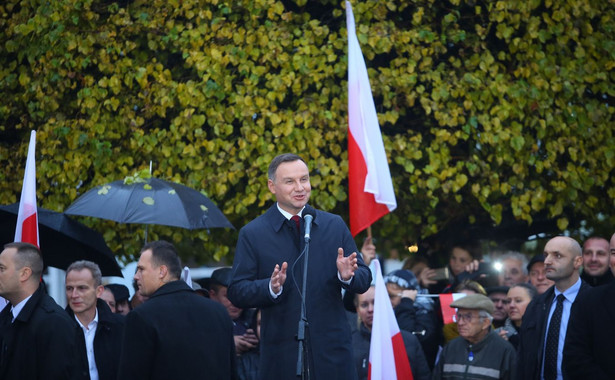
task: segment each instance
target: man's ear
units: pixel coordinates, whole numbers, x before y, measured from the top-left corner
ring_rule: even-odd
[[[25,282],[25,281],[29,280],[32,275],[32,269],[29,267],[25,266],[19,270],[19,278],[21,282]]]
[[[160,265],[159,270],[159,279],[162,280],[166,278],[168,274],[168,267],[165,265]]]
[[[573,264],[575,269],[579,269],[583,264],[583,257],[581,256],[576,256],[574,259]]]
[[[271,193],[275,194],[275,187],[274,182],[270,179],[268,179],[268,183],[267,181],[268,187]]]
[[[100,286],[96,287],[96,297],[99,298],[100,298],[102,294],[104,291],[104,286],[102,285],[98,285]]]

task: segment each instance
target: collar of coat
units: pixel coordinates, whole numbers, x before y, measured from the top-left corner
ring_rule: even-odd
[[[149,298],[159,297],[158,296],[166,295],[183,291],[193,292],[193,289],[189,287],[185,281],[181,280],[176,280],[167,283],[163,285],[154,292]]]
[[[265,220],[272,228],[275,232],[279,232],[280,230],[288,220],[278,209],[275,202],[267,211],[266,213],[262,215]],[[315,217],[313,221],[313,225],[318,225],[319,219]],[[319,210],[314,211],[319,215]]]

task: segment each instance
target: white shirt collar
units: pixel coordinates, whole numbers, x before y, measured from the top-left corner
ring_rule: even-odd
[[[20,302],[16,305],[12,306],[11,312],[12,312],[13,317],[12,321],[14,321],[24,307],[27,302],[32,296],[31,294],[30,296],[29,296]]]
[[[77,317],[75,314],[74,317],[78,323],[81,328],[87,331],[91,330],[91,329],[96,327],[98,322],[98,311],[96,307],[95,309],[96,311],[94,319],[89,323],[87,327],[85,327]]]
[[[290,220],[293,215],[293,214],[290,213],[282,209],[279,205],[279,203],[276,203],[276,205],[278,209],[287,220]],[[302,213],[305,207],[305,205],[297,215],[302,216]]]

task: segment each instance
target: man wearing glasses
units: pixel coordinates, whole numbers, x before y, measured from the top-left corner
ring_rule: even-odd
[[[458,309],[456,316],[460,336],[447,344],[444,348],[434,370],[433,379],[501,379],[506,380],[515,378],[515,369],[516,355],[512,345],[498,336],[491,328],[493,318],[494,304],[488,297],[480,294],[470,294],[454,302],[450,306]]]

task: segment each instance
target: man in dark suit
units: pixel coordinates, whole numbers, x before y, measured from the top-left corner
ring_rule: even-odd
[[[0,255],[0,295],[8,300],[9,304],[0,312],[0,380],[28,380],[43,379],[56,380],[73,378],[75,367],[75,330],[73,322],[62,308],[44,292],[40,281],[43,269],[43,262],[40,250],[36,246],[26,243],[8,243]]]
[[[117,376],[125,319],[122,315],[113,313],[105,301],[99,298],[104,290],[102,283],[102,275],[98,265],[90,261],[83,260],[72,263],[66,270],[65,287],[68,304],[66,311],[74,321],[77,329],[77,342],[79,362],[78,375],[81,379],[115,380]]]
[[[529,304],[523,317],[520,333],[520,340],[518,350],[518,380],[545,379],[562,379],[562,364],[565,339],[568,328],[571,305],[590,287],[579,278],[579,269],[583,263],[581,247],[577,241],[569,237],[559,236],[548,241],[544,248],[546,275],[548,279],[554,281],[554,285],[536,298]],[[558,328],[553,328],[555,342],[549,343],[549,328],[553,319],[560,320]],[[553,354],[547,356],[546,351]],[[559,318],[552,317],[559,314]]]
[[[268,169],[268,188],[275,195],[277,202],[268,211],[248,224],[240,231],[233,268],[233,278],[228,291],[229,298],[236,306],[244,308],[255,307],[262,309],[261,330],[261,353],[258,376],[263,379],[291,379],[296,377],[298,358],[298,343],[296,338],[301,311],[301,291],[303,276],[304,223],[301,217],[310,196],[311,187],[308,167],[301,157],[293,154],[285,154],[275,157]],[[308,354],[304,364],[314,379],[355,379],[357,375],[354,367],[350,330],[341,296],[341,289],[345,288],[356,293],[363,293],[369,288],[371,280],[370,270],[357,255],[357,246],[341,217],[315,209],[315,216],[312,225],[308,265],[305,309],[308,324],[307,343]]]
[[[127,316],[118,379],[196,379],[200,378],[223,379],[236,379],[232,322],[225,308],[218,303],[198,295],[183,281],[179,280],[181,273],[180,261],[173,245],[165,241],[153,241],[143,247],[134,277],[142,294],[150,297],[148,301],[131,311]]]
[[[563,368],[566,378],[572,380],[610,380],[615,379],[615,361],[612,354],[613,342],[615,335],[615,287],[615,281],[611,281],[609,284],[591,289],[584,294],[582,299],[575,303],[572,309],[572,313],[564,351],[564,361]],[[615,255],[615,233],[610,239],[610,256]],[[610,269],[615,276],[615,266],[611,265]]]

